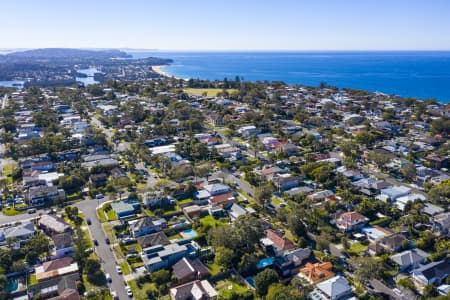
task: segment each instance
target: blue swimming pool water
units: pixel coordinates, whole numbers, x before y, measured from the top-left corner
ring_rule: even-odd
[[[18,278],[10,278],[8,283],[5,289],[7,293],[10,293],[18,290]]]
[[[184,230],[183,233],[184,234],[189,238],[191,238],[191,239],[196,237],[198,235],[196,231],[192,229],[187,229],[189,230]]]
[[[257,263],[257,268],[260,269],[264,268],[273,264],[273,258],[265,258],[261,260]]]

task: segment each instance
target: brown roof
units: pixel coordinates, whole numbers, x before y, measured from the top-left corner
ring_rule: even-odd
[[[44,272],[48,272],[54,270],[60,269],[60,268],[69,266],[73,261],[73,258],[71,257],[66,257],[58,259],[57,259],[50,261],[44,262],[43,265]]]
[[[314,283],[321,281],[331,277],[334,276],[334,272],[332,272],[332,267],[333,267],[332,263],[328,262],[320,263],[315,263],[313,264],[308,262],[299,272],[311,282]]]
[[[209,275],[209,271],[207,269],[200,260],[196,259],[197,260],[186,259],[188,258],[184,258],[180,260],[173,266],[173,272],[175,276],[178,280],[181,280],[187,277],[194,276],[198,279],[205,277]]]
[[[267,238],[271,240],[277,248],[283,251],[290,250],[294,249],[295,247],[294,243],[292,241],[285,237],[280,236],[279,234],[274,231],[270,229],[269,228],[266,232],[266,234]]]
[[[81,300],[81,298],[79,294],[76,290],[68,288],[69,289],[65,289],[59,296],[52,298],[48,299],[51,300]]]
[[[137,238],[137,240],[139,244],[142,248],[145,248],[157,245],[165,245],[170,244],[170,240],[167,237],[164,232],[159,232],[155,233],[142,236]]]
[[[227,193],[211,197],[210,199],[210,203],[216,205],[221,205],[235,199],[232,192],[228,192],[230,193]]]

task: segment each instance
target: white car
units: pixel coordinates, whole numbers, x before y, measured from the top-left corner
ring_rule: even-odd
[[[125,287],[126,292],[129,297],[133,297],[133,293],[130,287],[128,286]]]
[[[112,291],[111,294],[111,296],[113,300],[117,300],[118,298],[116,291]]]
[[[105,277],[108,283],[109,281],[111,284],[112,280],[112,279],[109,273],[107,273],[106,272]]]
[[[116,266],[116,270],[118,274],[122,274],[122,270],[120,266]]]

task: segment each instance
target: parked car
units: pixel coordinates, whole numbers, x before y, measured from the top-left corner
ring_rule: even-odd
[[[117,295],[117,292],[116,291],[112,291],[111,294],[111,296],[113,300],[118,300],[119,299]]]
[[[112,279],[109,273],[107,273],[106,272],[105,277],[107,281],[107,282],[111,283],[112,281]]]
[[[95,246],[98,246],[99,245],[97,240],[95,238],[93,241]]]
[[[97,194],[96,197],[96,199],[103,199],[104,197],[104,195],[102,194]]]
[[[88,218],[86,220],[87,225],[91,225],[91,220],[92,219]]]
[[[33,209],[28,209],[28,214],[31,214],[36,213],[36,209],[32,208]]]
[[[110,242],[109,238],[106,238],[105,241],[105,243],[109,245],[110,243]]]
[[[127,294],[130,298],[134,296],[133,295],[131,288],[128,286],[126,286],[125,289]]]
[[[120,266],[116,266],[116,270],[118,274],[122,274],[122,270]]]

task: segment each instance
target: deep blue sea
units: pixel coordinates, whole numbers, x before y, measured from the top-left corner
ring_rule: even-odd
[[[405,52],[401,51],[389,52],[170,52],[151,51],[147,52],[130,52],[135,57],[153,56],[173,59],[174,63],[162,70],[178,78],[222,79],[226,77],[233,80],[237,75],[251,81],[261,80],[276,81],[283,81],[290,84],[299,84],[317,86],[322,82],[342,88],[346,87],[420,98],[434,98],[441,102],[450,102],[450,52]]]

